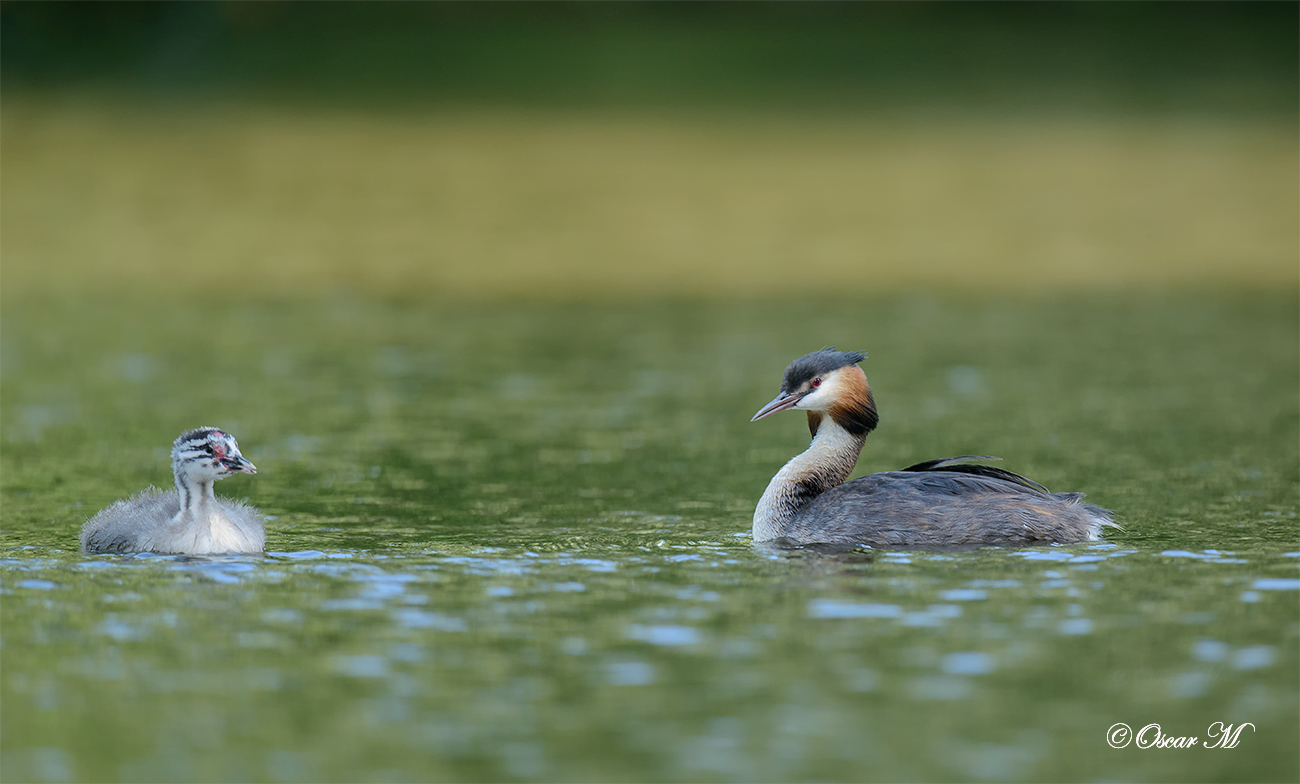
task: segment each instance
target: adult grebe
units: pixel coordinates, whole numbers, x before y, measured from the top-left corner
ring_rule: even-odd
[[[868,433],[877,426],[878,417],[868,379],[857,363],[866,359],[865,353],[836,351],[831,347],[796,358],[786,369],[780,394],[756,413],[751,422],[790,408],[806,409],[813,442],[808,449],[788,462],[772,479],[756,507],[753,522],[754,541],[782,540],[794,544],[862,545],[931,548],[1078,542],[1097,539],[1102,526],[1115,525],[1106,509],[1081,502],[1083,493],[1051,493],[1038,483],[1006,470],[961,462],[992,457],[970,456],[928,461],[901,470],[872,474],[844,483],[854,468]]]
[[[86,523],[80,534],[81,549],[88,552],[148,552],[177,554],[262,553],[265,544],[264,521],[258,510],[237,501],[216,498],[213,491],[214,482],[237,473],[256,473],[256,467],[243,457],[234,438],[217,428],[204,427],[185,432],[174,442],[171,454],[177,492],[167,492],[150,487],[125,500],[118,501],[101,511]]]

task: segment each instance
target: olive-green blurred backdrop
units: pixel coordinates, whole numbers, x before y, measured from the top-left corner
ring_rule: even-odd
[[[943,287],[1017,291],[1082,287],[1296,287],[1300,204],[1297,183],[1298,7],[1292,3],[614,3],[5,3],[0,9],[3,300],[193,293],[240,299],[354,291],[385,297],[517,297],[762,296]]]

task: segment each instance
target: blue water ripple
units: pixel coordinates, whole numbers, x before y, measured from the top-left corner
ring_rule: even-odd
[[[625,634],[628,638],[648,643],[654,645],[674,647],[698,644],[702,638],[701,632],[693,627],[681,625],[634,625],[626,626]]]
[[[809,617],[820,618],[848,619],[855,618],[900,618],[903,614],[903,610],[899,605],[847,603],[828,599],[814,599],[809,602],[808,613]]]
[[[948,653],[942,661],[941,668],[942,672],[951,675],[983,675],[993,672],[996,668],[996,660],[990,653],[974,651]]]
[[[1300,590],[1300,579],[1290,578],[1259,578],[1254,581],[1252,587],[1256,590]]]

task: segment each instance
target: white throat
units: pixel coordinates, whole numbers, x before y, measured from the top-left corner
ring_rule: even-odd
[[[865,441],[865,435],[853,435],[839,425],[830,416],[823,416],[817,432],[808,448],[785,464],[772,479],[757,505],[753,520],[753,537],[755,541],[767,541],[784,536],[784,530],[811,501],[825,491],[841,483],[852,473]]]
[[[187,551],[197,554],[222,553],[236,551],[246,543],[248,536],[223,511],[214,494],[214,481],[197,479],[177,473],[175,478],[180,500],[180,509],[172,522],[178,531],[183,531],[189,540]]]
[[[175,483],[177,487],[180,499],[180,514],[188,512],[195,513],[215,507],[214,480],[202,481],[178,472],[175,476]]]

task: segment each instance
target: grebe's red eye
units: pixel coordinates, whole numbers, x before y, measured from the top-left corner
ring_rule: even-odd
[[[813,388],[817,388],[821,385],[822,381],[820,378],[814,378],[811,384]]]

